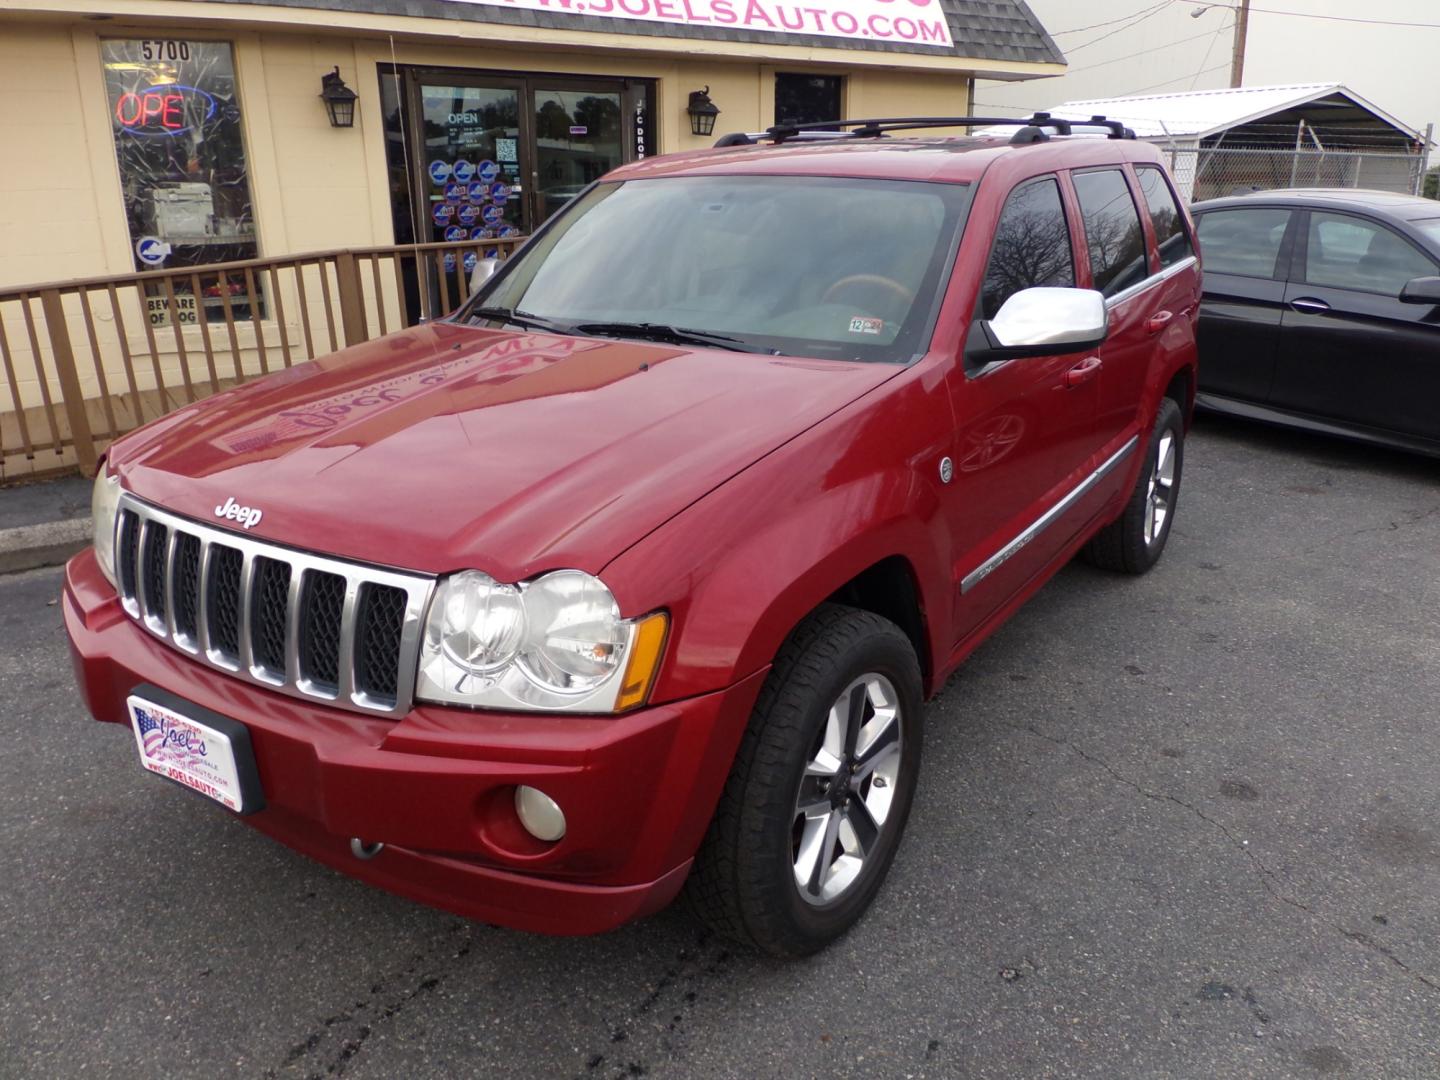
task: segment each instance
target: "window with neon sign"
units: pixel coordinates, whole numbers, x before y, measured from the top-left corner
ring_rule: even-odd
[[[227,42],[154,39],[104,40],[101,45],[110,116],[135,267],[139,270],[178,269],[256,258],[258,251],[232,48]],[[224,321],[227,305],[233,318],[248,319],[264,298],[250,294],[243,274],[200,274],[197,289],[187,278],[177,281],[175,305],[159,300],[164,288],[152,289],[149,316],[152,323]]]

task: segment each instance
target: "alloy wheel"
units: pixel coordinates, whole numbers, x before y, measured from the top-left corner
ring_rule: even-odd
[[[891,680],[873,671],[853,680],[830,707],[800,781],[792,819],[792,858],[795,883],[802,898],[811,905],[829,905],[847,892],[860,877],[868,859],[875,853],[896,799],[902,759],[901,699]]]
[[[1153,545],[1161,537],[1173,503],[1176,457],[1176,442],[1173,432],[1167,430],[1162,435],[1157,446],[1154,465],[1148,484],[1144,523],[1144,538],[1147,545]]]

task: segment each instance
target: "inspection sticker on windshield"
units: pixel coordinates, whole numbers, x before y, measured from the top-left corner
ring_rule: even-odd
[[[865,316],[853,316],[849,324],[849,332],[853,334],[879,334],[883,331],[884,320],[880,318]]]

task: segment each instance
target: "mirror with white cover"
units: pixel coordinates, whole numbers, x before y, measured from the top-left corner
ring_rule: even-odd
[[[995,317],[985,325],[996,351],[1032,354],[1064,353],[1092,347],[1104,340],[1108,329],[1108,316],[1103,295],[1096,290],[1062,287],[1032,287],[1013,294],[1004,303]]]

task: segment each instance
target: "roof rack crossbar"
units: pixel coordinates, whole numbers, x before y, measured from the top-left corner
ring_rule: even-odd
[[[1067,137],[1077,128],[1104,129],[1112,139],[1135,139],[1135,133],[1120,122],[1096,115],[1087,120],[1059,118],[1045,112],[1038,112],[1028,118],[971,116],[893,117],[775,125],[760,133],[735,133],[723,136],[716,146],[752,145],[761,141],[769,141],[777,145],[796,139],[816,139],[879,138],[891,132],[942,127],[1014,126],[1024,129],[1016,138],[1026,142],[1038,141],[1037,134],[1042,137],[1045,128]]]

